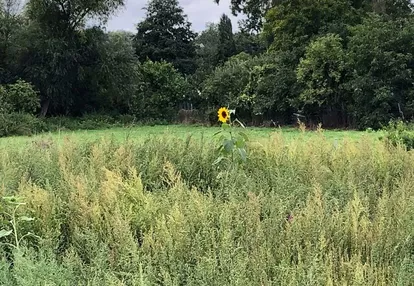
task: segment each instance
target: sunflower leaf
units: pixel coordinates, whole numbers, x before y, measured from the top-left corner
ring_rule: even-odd
[[[234,147],[234,144],[233,140],[225,140],[223,145],[224,149],[227,153],[231,153]]]
[[[239,138],[235,143],[236,147],[239,148],[244,148],[245,146],[245,140],[244,142],[243,138]]]
[[[247,154],[246,150],[242,148],[238,148],[238,151],[243,162],[244,160],[244,163],[247,159]]]

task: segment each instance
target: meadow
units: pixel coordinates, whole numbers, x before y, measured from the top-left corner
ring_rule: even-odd
[[[217,144],[211,137],[219,129],[202,127],[159,126],[47,134],[29,137],[0,138],[0,232],[1,240],[0,285],[293,285],[414,285],[414,153],[399,146],[395,147],[378,139],[379,133],[346,131],[300,132],[296,129],[250,129],[247,161],[223,170],[213,163],[217,157]]]
[[[160,125],[156,126],[143,126],[123,128],[122,127],[116,128],[92,130],[67,131],[43,133],[32,136],[17,136],[4,138],[0,137],[0,147],[8,147],[24,146],[34,141],[49,140],[56,142],[62,142],[64,138],[70,138],[76,141],[94,141],[105,138],[109,138],[119,142],[122,142],[126,140],[141,141],[161,136],[168,137],[172,137],[184,139],[189,136],[195,139],[200,139],[204,138],[208,140],[221,128],[217,127],[211,127],[184,125]],[[300,131],[296,128],[248,128],[247,133],[256,141],[260,141],[268,139],[275,133],[282,132],[284,138],[289,139],[296,138]],[[345,138],[354,140],[366,135],[373,137],[378,137],[382,135],[381,131],[370,133],[351,130],[347,131],[341,130],[330,130],[323,132],[326,138],[334,140],[341,140]],[[307,132],[301,137],[310,138],[315,136],[316,132]]]

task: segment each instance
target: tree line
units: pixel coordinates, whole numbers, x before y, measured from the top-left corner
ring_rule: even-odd
[[[0,0],[0,113],[4,115],[19,112],[31,113],[41,116],[77,116],[97,112],[110,115],[129,114],[140,120],[157,120],[174,121],[179,117],[180,109],[189,110],[185,116],[214,121],[214,114],[218,106],[228,106],[237,110],[238,116],[247,121],[259,124],[270,120],[275,124],[288,124],[299,118],[310,123],[320,123],[332,127],[378,128],[396,118],[411,120],[414,115],[414,25],[412,5],[409,0],[232,0],[232,13],[245,15],[236,33],[228,15],[223,15],[218,23],[210,23],[200,34],[196,34],[177,0],[150,0],[147,5],[145,19],[138,23],[136,32],[107,32],[104,27],[107,20],[124,4],[124,0],[29,0],[24,5],[18,0]],[[91,19],[97,25],[88,25]]]

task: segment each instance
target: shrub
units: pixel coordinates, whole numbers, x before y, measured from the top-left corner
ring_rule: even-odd
[[[119,123],[124,126],[127,125],[131,125],[135,123],[136,123],[136,117],[132,115],[128,114],[121,114],[123,115],[118,115],[116,119],[118,123]]]
[[[290,53],[272,53],[270,52],[260,56],[252,57],[244,53],[234,56],[228,60],[225,64],[216,68],[212,74],[204,81],[203,86],[202,94],[204,101],[204,109],[209,114],[211,108],[216,109],[222,106],[226,106],[238,109],[238,116],[244,120],[253,120],[254,115],[261,114],[268,118],[277,114],[282,119],[286,118],[292,104],[292,100],[296,95],[296,76],[287,63],[286,63],[290,57]]]
[[[12,107],[6,99],[7,97],[6,88],[0,85],[0,114],[4,113],[8,113],[11,111]]]
[[[38,118],[30,114],[12,112],[10,113],[0,112],[0,137],[16,135],[30,135],[42,132],[51,132],[69,130],[75,131],[78,130],[96,130],[105,129],[113,127],[121,127],[134,125],[139,123],[133,115],[123,115],[111,116],[103,114],[87,114],[81,117],[76,118],[61,116],[42,118]],[[150,125],[164,125],[169,122],[162,120],[149,119],[141,122]]]
[[[79,121],[79,129],[86,130],[102,129],[109,128],[115,125],[115,121],[114,117],[108,115],[92,113],[93,114],[87,114],[82,117]]]
[[[239,98],[245,89],[249,82],[249,76],[250,72],[249,61],[251,61],[251,57],[244,53],[243,53],[229,59],[223,66],[217,67],[213,73],[204,81],[203,86],[202,95],[205,101],[204,104],[206,109],[208,107],[216,109],[220,106],[226,106],[239,107]]]
[[[111,116],[103,114],[95,113],[93,114],[87,114],[81,117],[75,118],[66,117],[62,116],[46,118],[44,121],[46,126],[46,131],[69,130],[93,130],[104,129],[112,127],[120,127],[136,123],[135,117],[131,115],[123,115]]]
[[[400,145],[404,145],[408,151],[414,149],[414,126],[413,124],[405,123],[402,121],[393,121],[389,123],[389,124],[385,129],[386,134],[385,137],[388,141],[390,143],[394,145],[395,146]]]
[[[130,113],[134,115],[140,120],[157,119],[166,120],[170,121],[175,119],[178,109],[178,104],[184,100],[190,89],[190,85],[180,73],[177,72],[171,64],[164,62],[156,62],[148,61],[140,66],[142,79],[138,93],[134,94],[130,101]]]
[[[31,84],[26,82],[22,80],[18,80],[15,84],[10,84],[5,87],[0,88],[0,102],[5,102],[9,107],[7,112],[18,112],[34,114],[40,106],[40,100],[38,92],[34,88]]]
[[[32,135],[32,134],[44,131],[47,129],[43,120],[36,117],[30,114],[24,113],[18,113],[12,112],[14,113],[0,113],[0,137],[10,136],[17,135]]]

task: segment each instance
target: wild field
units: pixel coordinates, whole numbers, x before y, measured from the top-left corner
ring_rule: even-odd
[[[6,148],[24,146],[34,141],[47,141],[51,140],[60,144],[66,138],[70,138],[75,141],[90,142],[103,139],[108,139],[123,142],[126,140],[139,141],[141,142],[152,138],[165,137],[172,137],[184,139],[190,136],[194,139],[207,140],[211,141],[211,137],[221,128],[217,127],[209,127],[185,125],[169,125],[167,126],[160,125],[156,126],[142,126],[126,128],[116,128],[92,130],[67,131],[43,133],[33,136],[17,136],[4,138],[0,137],[0,148]],[[257,128],[251,127],[246,131],[253,141],[260,141],[269,139],[273,134],[282,132],[285,139],[289,140],[298,137],[299,131],[297,128]],[[347,131],[341,130],[331,130],[323,132],[325,137],[332,140],[341,140],[345,138],[352,140],[356,140],[362,137],[363,135],[377,138],[384,134],[380,131],[369,133],[351,130]],[[315,132],[302,133],[302,138],[311,138],[316,136]]]
[[[167,132],[157,127],[152,129],[112,130],[101,132],[45,135],[37,137],[4,138],[0,140],[0,232],[1,236],[0,285],[7,285],[295,285],[414,285],[414,153],[382,142],[374,135],[355,132],[302,133],[291,130],[274,132],[255,129],[249,132],[250,141],[247,146],[248,161],[224,170],[213,164],[217,157],[217,143],[210,139],[215,130],[192,131],[186,127],[172,127]]]

